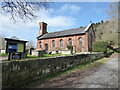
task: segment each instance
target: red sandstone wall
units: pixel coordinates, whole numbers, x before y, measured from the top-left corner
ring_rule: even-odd
[[[87,36],[88,40],[87,39],[88,43],[88,51],[92,51],[92,45],[95,40],[95,34],[93,30],[93,29],[92,25],[87,32]]]
[[[69,39],[71,38],[73,42],[73,47],[74,45],[76,47],[76,51],[81,51],[81,49],[79,45],[79,38],[81,37],[83,40],[82,47],[82,51],[88,51],[88,45],[87,38],[87,34],[83,35],[78,35],[66,37],[53,38],[49,39],[39,40],[37,42],[37,50],[44,50],[45,48],[45,44],[48,44],[48,50],[54,50],[59,49],[63,50],[66,49],[67,45],[69,45]],[[60,42],[61,38],[64,42],[64,44],[62,48],[60,46]],[[53,49],[52,44],[52,40],[55,40],[56,44],[56,45]],[[39,42],[42,42],[42,48],[39,47]]]
[[[45,48],[45,44],[48,44],[48,50],[62,50],[66,49],[67,45],[69,45],[69,39],[71,38],[73,42],[73,46],[77,47],[76,48],[75,47],[76,51],[80,51],[85,52],[93,50],[92,49],[92,44],[95,40],[95,35],[93,29],[93,27],[91,26],[88,31],[87,31],[85,35],[77,35],[65,37],[51,38],[49,39],[37,40],[37,44],[36,49],[39,50],[44,50]],[[83,40],[82,44],[82,48],[80,48],[79,41],[80,36]],[[61,38],[63,40],[64,44],[62,48],[60,46],[60,42]],[[52,40],[55,40],[55,47],[52,47]],[[40,41],[42,44],[42,48],[40,48],[40,44],[39,46]]]

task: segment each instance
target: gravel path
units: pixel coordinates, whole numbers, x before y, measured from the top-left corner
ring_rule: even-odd
[[[97,67],[88,69],[83,71],[79,70],[80,71],[73,72],[68,75],[67,75],[57,78],[51,80],[41,84],[38,82],[32,86],[30,87],[39,88],[118,88],[118,55],[116,54],[111,57],[109,61],[108,61],[102,65],[98,66]]]
[[[84,82],[80,85],[75,86],[81,88],[118,88],[118,57],[116,54],[116,57],[115,55],[113,59],[112,57],[109,61],[102,65],[98,71],[89,76],[84,78]]]

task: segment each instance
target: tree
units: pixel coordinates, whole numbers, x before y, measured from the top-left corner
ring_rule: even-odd
[[[115,31],[115,33],[114,34],[116,34],[116,35],[114,35],[115,37],[112,38],[115,38],[117,36],[116,40],[113,41],[117,41],[118,46],[119,45],[119,37],[120,37],[118,34],[120,33],[120,25],[119,24],[120,24],[120,2],[112,2],[112,3],[110,3],[110,5],[109,5],[109,9],[107,10],[107,14],[109,17],[110,18],[110,22],[108,27],[109,27],[109,30],[111,29],[111,31]],[[110,27],[111,27],[111,28]],[[112,36],[111,37],[112,37]]]
[[[17,19],[18,18],[19,18],[24,21],[27,20],[32,20],[36,18],[38,16],[34,13],[36,12],[43,9],[47,10],[49,7],[50,6],[48,2],[46,1],[48,0],[42,0],[42,2],[30,2],[30,0],[3,0],[3,2],[1,4],[1,10],[2,12],[0,13],[4,13],[9,15],[12,17],[10,19],[14,20],[16,23]]]
[[[115,21],[111,19],[108,21],[103,21],[105,22],[98,24],[100,25],[96,24],[94,25],[95,27],[95,40],[98,41],[106,41],[110,42],[110,41],[114,42],[115,45],[113,46],[117,46],[118,44],[118,30],[119,32],[118,27],[118,23]]]
[[[71,54],[73,54],[73,45],[67,45],[68,50],[71,50]]]
[[[5,49],[6,47],[5,38],[4,40],[4,35],[0,35],[0,49]]]
[[[114,19],[118,19],[118,13],[120,13],[120,2],[112,2],[111,4],[110,2],[109,9],[107,11],[107,16],[108,14],[109,18]]]
[[[34,42],[33,41],[29,41],[27,44],[27,49],[34,48]]]
[[[106,42],[101,41],[97,42],[98,41],[94,42],[92,48],[93,46],[93,51],[96,52],[106,52],[107,50],[108,43]]]
[[[20,39],[16,36],[12,36],[11,39],[14,39],[18,40]]]
[[[117,47],[119,42],[118,39],[119,41],[119,35],[118,34],[120,33],[119,26],[118,25],[120,24],[118,24],[120,20],[119,19],[118,15],[120,11],[120,3],[115,2],[111,2],[113,3],[110,3],[109,7],[106,13],[107,13],[109,20],[105,21],[101,21],[100,23],[97,23],[93,26],[95,26],[96,32],[95,30],[96,41],[108,41],[108,42],[112,41],[113,42],[115,47]]]

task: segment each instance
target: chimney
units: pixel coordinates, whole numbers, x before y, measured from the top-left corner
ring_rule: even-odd
[[[40,29],[39,30],[39,36],[43,35],[47,33],[47,24],[43,22],[39,22]]]

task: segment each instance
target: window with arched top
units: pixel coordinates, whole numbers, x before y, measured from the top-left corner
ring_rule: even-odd
[[[83,41],[81,37],[79,39],[79,44],[82,44]]]
[[[42,44],[43,43],[39,42],[39,47],[42,48]]]
[[[52,47],[55,47],[55,40],[53,40],[52,43]]]
[[[72,45],[72,39],[70,37],[69,41],[69,45]]]
[[[82,45],[83,39],[81,37],[77,40],[79,41],[79,46],[81,52],[82,50]]]
[[[63,40],[61,38],[60,43],[60,47],[63,47]]]
[[[78,39],[80,48],[82,47],[82,45],[83,39],[81,37]]]

